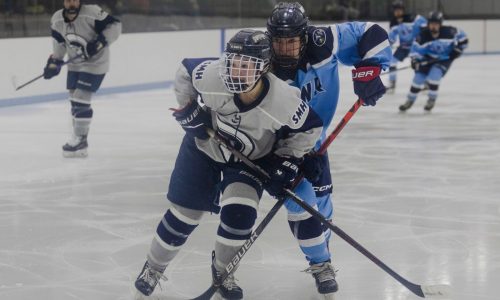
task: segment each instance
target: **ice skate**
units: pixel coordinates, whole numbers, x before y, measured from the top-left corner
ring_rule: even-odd
[[[428,99],[428,100],[425,106],[424,105],[424,109],[426,112],[430,112],[433,108],[435,104],[436,100],[434,99]]]
[[[304,270],[304,272],[309,273],[314,277],[318,291],[324,298],[329,300],[334,299],[334,293],[338,291],[338,285],[335,279],[335,271],[333,267],[329,261],[325,262],[311,265],[308,269]]]
[[[241,288],[236,284],[236,280],[233,274],[230,274],[220,285],[217,293],[218,299],[229,300],[236,300],[243,299],[243,292]],[[214,283],[220,283],[221,278],[221,272],[217,271],[214,265],[215,263],[215,256],[213,252],[212,272],[212,276]]]
[[[157,270],[150,266],[148,262],[146,261],[141,272],[137,278],[135,282],[135,286],[139,293],[138,292],[135,299],[140,299],[142,295],[147,296],[151,295],[156,287],[159,283],[160,279],[167,280],[167,279],[163,274],[165,267],[161,270]]]
[[[73,135],[70,141],[69,141],[64,145],[62,146],[63,152],[63,156],[68,158],[75,157],[86,157],[88,156],[87,147],[88,149],[87,136],[85,135],[81,136]]]
[[[404,112],[409,109],[413,104],[415,102],[408,99],[405,103],[399,106],[399,108],[400,112]]]
[[[390,85],[386,86],[386,93],[389,94],[394,94],[395,92],[396,83],[395,79],[394,81],[390,80],[392,81],[389,81],[389,84]]]

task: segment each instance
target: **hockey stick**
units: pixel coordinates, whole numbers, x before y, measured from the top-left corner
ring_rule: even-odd
[[[258,237],[276,214],[283,204],[286,198],[280,198],[275,204],[253,232],[250,237],[239,250],[227,266],[221,276],[220,282],[213,282],[211,286],[201,295],[192,299],[193,300],[209,300],[214,295],[221,284],[233,271]],[[358,99],[351,108],[344,116],[336,127],[323,143],[318,151],[319,154],[323,154],[329,146],[338,135],[359,108],[363,104],[362,100]],[[218,135],[213,130],[209,130],[209,135],[218,143],[233,153],[237,157],[250,167],[267,179],[270,179],[269,174],[257,165],[256,165],[245,156],[230,146]],[[302,174],[294,181],[293,188],[304,178]]]
[[[435,59],[430,59],[432,60],[422,61],[420,64],[420,66],[424,66],[435,63],[440,62],[445,60]],[[410,65],[406,66],[403,67],[399,68],[398,68],[394,70],[385,72],[380,74],[380,75],[384,75],[396,72],[407,69],[412,68],[412,66]]]
[[[19,86],[17,86],[17,81],[15,76],[12,76],[11,80],[15,90],[17,91],[18,90],[36,81],[44,76],[44,74],[42,74],[30,80]],[[65,65],[71,63],[77,59],[81,58],[85,55],[81,54],[66,61],[61,64],[60,67],[61,68]]]
[[[446,297],[449,295],[450,285],[419,285],[411,282],[406,279],[393,270],[337,226],[325,219],[325,217],[305,202],[290,189],[285,189],[286,194],[296,203],[327,227],[365,256],[390,275],[417,296],[424,298],[439,297]],[[232,261],[226,268],[225,272],[227,277],[245,254],[258,236],[262,232],[263,228],[258,232],[256,231],[257,235],[252,237],[245,243]],[[211,132],[215,141],[227,149],[244,163],[255,171],[262,170],[245,156],[235,149],[230,146]],[[216,283],[212,285],[206,293],[194,299],[201,299],[208,300],[214,294],[217,289]],[[320,149],[325,149],[324,145],[334,140],[335,136],[331,139],[327,139]],[[269,178],[269,175],[265,172],[258,173],[265,178]],[[277,204],[281,206],[283,199],[280,199]],[[338,126],[345,126],[342,121]],[[356,111],[358,109],[353,106],[352,110]],[[359,99],[355,105],[362,101]],[[219,285],[225,280],[221,280]],[[269,221],[268,219],[264,227]],[[260,227],[264,221],[258,226]]]
[[[379,259],[337,226],[325,219],[325,217],[301,199],[291,190],[287,189],[286,191],[293,201],[330,229],[340,237],[390,275],[417,296],[424,298],[441,297],[448,297],[450,293],[450,286],[445,284],[437,285],[419,285],[411,282],[406,279],[393,270]]]

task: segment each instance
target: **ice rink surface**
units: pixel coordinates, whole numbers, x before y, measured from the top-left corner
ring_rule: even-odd
[[[165,194],[183,132],[170,115],[169,108],[176,106],[172,89],[159,89],[143,92],[98,96],[93,101],[94,117],[89,138],[89,157],[85,159],[64,159],[61,154],[61,146],[70,135],[69,103],[64,101],[0,108],[0,299],[99,300],[134,298],[133,282],[143,264],[154,231],[168,205]],[[430,115],[423,112],[426,96],[421,94],[415,105],[405,114],[400,114],[397,107],[404,102],[412,76],[411,70],[401,71],[396,94],[385,96],[375,107],[362,107],[330,148],[334,186],[335,223],[405,278],[419,284],[451,284],[453,300],[499,300],[500,264],[500,90],[498,75],[500,56],[466,56],[458,60],[443,81],[436,106]],[[311,276],[301,272],[307,265],[289,230],[283,208],[243,260],[237,276],[247,299],[264,300],[319,299]],[[419,299],[341,239],[335,236],[331,244],[340,287],[336,300],[379,300]],[[210,283],[210,255],[216,234],[217,216],[208,214],[165,273],[168,279],[151,299],[184,299],[199,295]],[[355,101],[347,67],[341,70],[341,100],[331,129]],[[259,210],[260,220],[274,202],[266,195]]]

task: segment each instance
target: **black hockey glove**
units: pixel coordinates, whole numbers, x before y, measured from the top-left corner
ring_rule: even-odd
[[[385,93],[386,89],[380,78],[380,66],[360,66],[353,70],[352,69],[352,74],[354,85],[354,92],[359,98],[363,100],[363,104],[366,105],[372,106],[376,105],[376,101],[380,99]]]
[[[89,58],[95,55],[104,48],[107,44],[107,42],[104,36],[105,35],[100,34],[96,39],[87,43],[86,50],[87,54]]]
[[[307,180],[312,183],[319,180],[324,170],[324,156],[317,154],[305,154],[303,162],[300,166],[300,169],[304,175]]]
[[[272,154],[267,160],[266,158],[267,163],[265,164],[268,166],[264,168],[270,176],[270,180],[267,181],[264,186],[268,193],[272,196],[277,198],[285,196],[286,194],[283,189],[286,188],[290,188],[293,182],[297,176],[299,169],[298,167],[302,160],[294,157],[282,157]]]
[[[462,51],[464,51],[459,47],[455,46],[450,53],[449,56],[450,59],[453,60],[461,56],[462,55]]]
[[[186,132],[189,135],[202,139],[208,139],[209,137],[206,131],[207,127],[212,129],[211,122],[211,114],[198,105],[197,101],[193,101],[181,110],[176,110],[173,115],[177,121]]]
[[[63,60],[56,59],[51,56],[50,56],[44,69],[43,74],[44,79],[50,79],[53,77],[57,76],[60,72],[62,66],[64,62]]]
[[[411,68],[415,70],[415,71],[419,71],[421,66],[423,62],[420,58],[412,57],[411,60]]]

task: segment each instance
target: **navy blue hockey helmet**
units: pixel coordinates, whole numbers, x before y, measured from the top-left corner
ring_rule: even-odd
[[[399,0],[395,0],[397,1],[392,2],[392,10],[400,9],[404,10],[405,9],[403,1]]]
[[[430,12],[427,19],[428,23],[437,23],[442,24],[444,17],[443,18],[443,13],[438,11],[434,11]]]
[[[274,54],[273,59],[280,67],[296,67],[300,59],[305,52],[307,41],[307,29],[309,22],[308,18],[302,5],[296,2],[292,3],[284,2],[279,2],[274,8],[267,22],[267,32],[273,40],[273,44],[278,42],[278,39],[282,39],[298,37],[300,38],[299,52],[298,57],[292,57],[277,53],[276,48],[274,48]],[[273,46],[278,48],[277,44]]]
[[[229,92],[236,93],[243,93],[251,90],[262,76],[269,70],[272,54],[271,47],[271,42],[269,38],[264,32],[250,29],[242,29],[230,39],[222,56],[220,65],[219,74]]]

